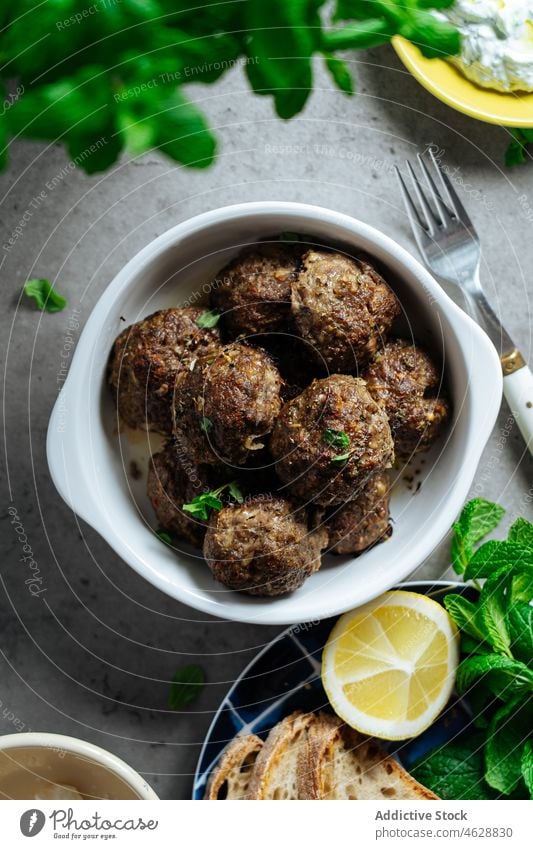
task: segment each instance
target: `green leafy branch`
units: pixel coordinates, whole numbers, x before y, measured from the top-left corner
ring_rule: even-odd
[[[367,48],[388,42],[397,33],[414,41],[427,56],[447,55],[459,51],[459,35],[453,27],[436,19],[430,11],[450,6],[454,0],[338,0],[330,22],[325,0],[227,0],[215,3],[204,0],[192,4],[176,0],[122,0],[118,3],[96,1],[98,14],[87,14],[86,0],[21,0],[2,9],[0,86],[5,104],[0,114],[0,166],[5,165],[9,141],[24,138],[64,143],[72,160],[89,174],[109,168],[124,149],[136,155],[154,147],[183,165],[205,169],[214,159],[217,143],[202,112],[184,96],[183,85],[193,83],[212,84],[230,69],[241,64],[255,93],[272,98],[278,116],[287,120],[302,110],[313,87],[313,57],[320,56],[337,87],[348,95],[353,94],[353,83],[348,65],[335,55],[339,50]],[[9,93],[15,81],[16,97]]]
[[[452,559],[455,569],[478,585],[479,595],[475,602],[460,594],[450,593],[443,599],[446,608],[460,630],[463,658],[457,671],[456,686],[459,694],[467,696],[475,714],[476,733],[467,732],[456,741],[444,745],[415,766],[416,777],[444,798],[464,799],[493,798],[499,795],[515,798],[533,797],[533,606],[533,524],[521,517],[512,524],[506,540],[491,540],[476,547],[486,535],[496,527],[505,512],[500,506],[481,499],[475,499],[467,504],[453,527]]]

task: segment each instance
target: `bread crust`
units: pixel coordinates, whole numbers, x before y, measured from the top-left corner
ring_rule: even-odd
[[[299,753],[298,774],[298,781],[299,797],[304,800],[316,800],[324,798],[324,765],[329,760],[333,746],[340,740],[343,723],[338,717],[320,712],[316,721],[309,729],[306,744]]]
[[[231,775],[233,771],[242,767],[246,760],[258,754],[263,746],[262,740],[254,734],[243,736],[237,736],[225,749],[217,766],[210,776],[205,793],[204,799],[209,800],[219,800],[220,791],[223,785]]]
[[[255,800],[268,798],[270,783],[273,772],[291,744],[300,736],[307,733],[310,726],[317,720],[313,714],[307,714],[297,711],[288,716],[272,728],[263,747],[259,753],[253,770],[249,785],[247,798]],[[302,739],[301,745],[304,749],[307,743]]]
[[[393,798],[435,800],[439,798],[434,793],[419,783],[391,756],[387,753],[375,739],[367,737],[344,724],[338,717],[327,714],[319,714],[315,723],[310,726],[305,745],[300,753],[298,768],[298,791],[300,799],[322,799],[330,798],[330,791],[336,793],[331,765],[335,748],[342,746],[355,755],[354,760],[362,769],[368,781],[383,779],[393,788],[399,788],[400,794],[381,791],[382,795],[375,798]]]

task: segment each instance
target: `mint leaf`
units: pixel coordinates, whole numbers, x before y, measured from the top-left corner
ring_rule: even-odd
[[[471,558],[465,572],[465,578],[469,580],[483,578],[487,578],[496,573],[507,569],[516,573],[522,572],[533,575],[533,549],[517,543],[504,541],[489,541],[481,546]]]
[[[521,128],[508,128],[513,138],[508,147],[505,156],[505,162],[508,167],[512,167],[517,165],[526,163],[531,157],[528,151],[528,145],[533,144],[533,131]]]
[[[488,578],[481,592],[478,603],[479,618],[486,632],[486,639],[496,652],[511,656],[509,648],[510,644],[510,639],[507,622],[507,608],[510,595],[511,576],[509,572],[502,570],[502,572]]]
[[[351,454],[352,453],[348,452],[343,454],[332,457],[330,461],[332,463],[338,464],[346,462],[351,456]]]
[[[23,290],[26,296],[33,299],[38,309],[43,312],[54,313],[62,311],[67,305],[67,300],[56,291],[51,283],[46,279],[31,279],[25,283]]]
[[[515,603],[524,602],[528,604],[533,600],[533,575],[524,574],[513,575],[512,584],[512,602]]]
[[[343,61],[330,53],[325,53],[324,56],[326,67],[335,83],[340,90],[349,95],[353,95],[354,91],[352,78],[347,64]]]
[[[243,503],[244,499],[243,495],[238,485],[234,480],[228,484],[228,491],[230,496],[238,503]]]
[[[203,312],[196,320],[196,325],[202,329],[209,329],[215,327],[220,319],[220,313],[214,310]]]
[[[188,665],[176,671],[173,677],[170,691],[168,699],[168,707],[174,710],[181,710],[194,700],[199,694],[203,688],[205,681],[205,674],[202,668],[196,665]]]
[[[491,693],[506,701],[515,695],[525,695],[533,691],[533,674],[524,663],[494,653],[486,655],[473,655],[463,660],[459,665],[456,678],[456,685],[458,692],[462,695],[467,695],[472,687],[476,684],[485,702],[491,701]]]
[[[312,87],[311,55],[318,48],[321,28],[321,23],[318,11],[320,3],[307,0],[293,0],[289,3],[285,0],[248,0],[243,9],[244,22],[248,32],[246,48],[249,57],[256,59],[246,64],[246,73],[254,91],[260,94],[273,95],[277,116],[286,119],[291,118],[304,107]]]
[[[452,557],[452,561],[455,571],[459,574],[464,572],[474,552],[475,545],[497,526],[503,517],[505,510],[497,504],[489,502],[480,498],[472,500],[465,505],[458,520],[453,524]]]
[[[495,789],[506,795],[510,795],[516,788],[522,777],[521,760],[523,742],[531,731],[531,724],[533,717],[533,698],[531,697],[524,703],[520,698],[512,700],[501,708],[494,714],[489,727],[485,749],[485,760],[486,766],[485,777],[488,784]]]
[[[533,742],[529,739],[524,746],[521,761],[521,769],[522,775],[531,798],[533,799]]]
[[[461,40],[460,35],[453,25],[446,21],[441,21],[428,11],[414,9],[411,15],[399,28],[399,34],[415,43],[426,58],[436,58],[448,55],[456,55],[460,53],[461,47]]]
[[[511,651],[516,658],[528,664],[533,664],[533,608],[528,604],[519,603],[514,605],[509,609],[508,618]]]
[[[207,522],[212,510],[220,511],[224,505],[220,496],[226,491],[239,503],[243,502],[243,497],[239,487],[235,481],[231,481],[214,490],[205,492],[197,496],[190,502],[182,505],[182,509],[201,520]]]
[[[508,542],[514,542],[533,549],[533,524],[520,516],[512,525],[509,530],[508,537]]]
[[[410,771],[415,779],[430,789],[443,800],[496,799],[496,792],[484,781],[484,766],[483,753],[484,735],[470,732],[461,735],[459,740],[445,744],[414,764]]]
[[[96,144],[91,136],[79,135],[75,132],[68,133],[67,147],[69,156],[86,174],[92,174],[104,171],[111,167],[120,155],[123,145],[123,141],[120,135],[114,132],[114,128],[110,128],[111,135],[99,137]]]
[[[462,631],[461,634],[461,652],[466,655],[479,654],[487,655],[493,653],[491,648],[488,643],[479,641]]]
[[[184,503],[182,506],[183,511],[188,513],[202,521],[208,521],[210,513],[213,509],[218,511],[222,509],[223,503],[221,499],[212,491],[207,493],[203,493],[197,496],[189,503]]]
[[[444,606],[458,627],[462,631],[478,641],[483,642],[486,636],[481,623],[478,623],[478,608],[471,602],[463,596],[456,594],[447,594],[444,599]]]
[[[341,50],[368,49],[388,42],[395,33],[394,28],[385,19],[377,17],[359,21],[322,34],[321,41],[322,49],[326,52]]]
[[[348,436],[344,431],[328,428],[323,431],[322,437],[322,441],[333,448],[339,449],[348,448],[350,445],[350,441]]]

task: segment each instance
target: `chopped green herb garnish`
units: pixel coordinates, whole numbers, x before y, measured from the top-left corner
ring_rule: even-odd
[[[43,312],[54,313],[62,311],[67,305],[67,300],[56,291],[51,283],[45,279],[31,279],[24,284],[24,294],[28,297],[34,300],[38,309]]]
[[[239,487],[234,480],[227,485],[229,494],[237,503],[243,503],[244,499],[243,495]]]
[[[183,504],[183,510],[202,521],[208,521],[211,511],[213,510],[220,511],[223,507],[223,502],[220,497],[226,490],[232,498],[239,503],[243,502],[243,496],[236,482],[232,481],[214,490],[202,493],[194,498],[190,503]]]
[[[171,534],[167,531],[163,529],[157,529],[155,532],[161,541],[167,545],[172,546],[172,542],[173,542]]]
[[[330,462],[333,463],[343,463],[350,459],[352,453],[348,452],[343,454],[332,457]]]
[[[341,449],[347,449],[350,445],[350,441],[348,436],[344,431],[330,428],[328,428],[323,432],[322,439],[326,444],[334,448]]]
[[[212,328],[216,326],[221,316],[218,312],[212,310],[210,311],[206,311],[201,314],[196,321],[197,326],[203,329],[208,329]]]
[[[203,416],[200,421],[200,428],[203,432],[207,434],[212,428],[213,427],[213,423],[211,419],[205,416]]]
[[[168,707],[174,710],[180,710],[185,707],[197,697],[203,688],[205,683],[205,673],[201,666],[193,665],[189,665],[177,670],[174,674],[168,699]]]

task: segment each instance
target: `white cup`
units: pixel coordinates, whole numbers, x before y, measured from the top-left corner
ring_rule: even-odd
[[[31,732],[0,736],[0,799],[76,799],[75,790],[84,799],[147,800],[157,800],[157,795],[140,775],[123,761],[108,751],[80,739],[55,734]]]

